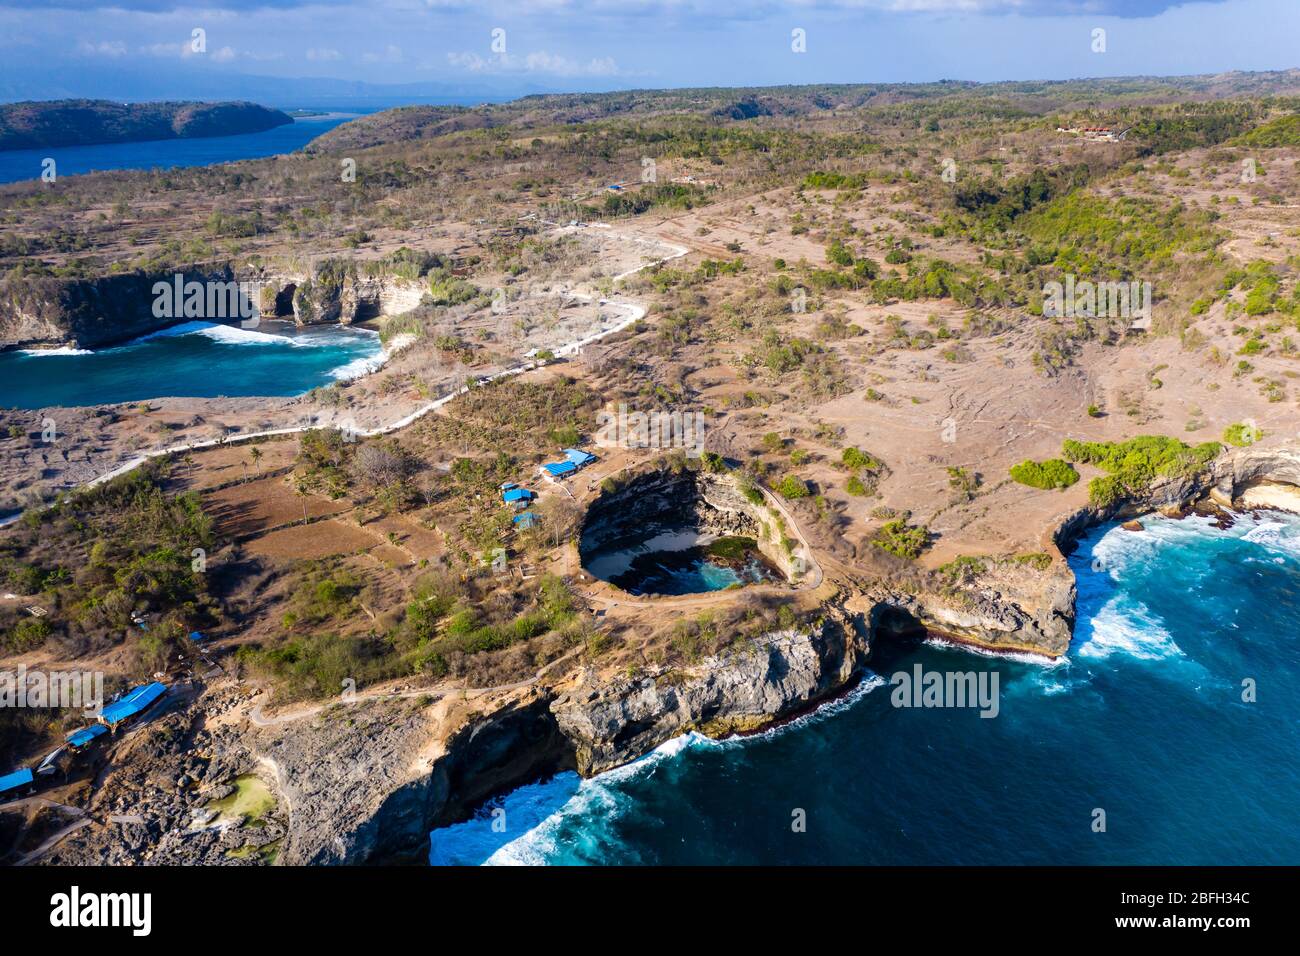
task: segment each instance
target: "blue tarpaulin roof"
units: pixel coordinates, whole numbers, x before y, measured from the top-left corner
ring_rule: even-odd
[[[92,725],[82,728],[67,736],[66,740],[69,745],[76,747],[80,747],[84,746],[100,735],[107,732],[107,728],[101,724],[92,724]]]
[[[29,768],[24,768],[0,777],[0,793],[5,793],[31,783],[34,779],[32,770]]]
[[[572,462],[567,460],[562,462],[547,463],[542,466],[548,474],[554,477],[558,477],[576,472],[577,466]]]
[[[514,524],[520,525],[524,527],[530,527],[539,520],[539,516],[535,512],[527,511],[515,516],[512,520]]]
[[[166,685],[155,682],[132,689],[117,701],[104,707],[100,716],[101,722],[112,726],[143,711],[166,691]]]
[[[536,495],[528,489],[516,487],[505,491],[503,495],[503,500],[507,503],[532,500]]]
[[[562,451],[568,460],[579,467],[590,463],[596,460],[595,456],[580,449],[569,448]]]

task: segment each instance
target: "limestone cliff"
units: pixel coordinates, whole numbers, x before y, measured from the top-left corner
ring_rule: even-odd
[[[174,283],[177,273],[184,283],[239,283],[250,309],[266,317],[291,318],[301,325],[357,321],[409,311],[420,303],[425,287],[419,282],[388,275],[369,275],[349,262],[330,260],[306,267],[282,268],[259,264],[225,263],[187,267],[178,271],[150,273],[137,272],[86,279],[37,276],[8,277],[0,282],[0,348],[95,348],[125,341],[188,320],[236,322],[242,317],[232,311],[194,316],[154,315],[155,283]]]
[[[846,616],[834,613],[810,629],[771,634],[747,647],[693,666],[636,679],[600,680],[590,673],[556,699],[551,709],[559,728],[575,747],[577,768],[584,774],[596,773],[629,762],[667,740],[694,729],[712,736],[756,729],[808,707],[838,692],[860,672],[869,650],[869,633]]]

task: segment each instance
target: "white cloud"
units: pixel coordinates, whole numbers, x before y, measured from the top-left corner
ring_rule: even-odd
[[[124,41],[102,41],[98,43],[92,43],[88,41],[82,41],[78,46],[78,51],[85,55],[105,56],[115,58],[125,55],[127,51],[127,47]]]
[[[392,63],[399,63],[403,61],[403,53],[400,47],[391,44],[381,53],[369,52],[363,55],[361,59],[363,63],[377,63],[381,62]]]
[[[313,62],[326,62],[335,61],[341,59],[341,54],[337,49],[322,47],[308,49],[306,52],[306,59]]]
[[[140,47],[139,52],[147,55],[161,57],[177,57],[189,55],[191,51],[189,43],[154,43]]]
[[[559,54],[554,54],[547,51],[534,51],[519,57],[509,54],[498,54],[486,58],[469,51],[447,53],[447,62],[453,67],[471,73],[528,73],[570,77],[585,76],[614,76],[621,73],[613,57],[592,58],[584,63]]]
[[[236,55],[235,51],[229,46],[223,46],[212,54],[212,61],[222,63],[232,61]]]

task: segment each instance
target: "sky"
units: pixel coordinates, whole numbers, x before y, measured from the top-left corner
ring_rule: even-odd
[[[1041,79],[1285,69],[1300,66],[1300,0],[798,0],[312,0],[39,0],[0,0],[0,100],[95,96],[118,99],[249,97],[291,106],[296,99],[365,96],[393,101],[431,97],[503,98],[532,92],[844,82]]]

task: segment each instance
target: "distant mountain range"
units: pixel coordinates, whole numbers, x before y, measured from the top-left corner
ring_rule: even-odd
[[[0,105],[0,150],[20,149],[221,136],[258,132],[294,122],[286,113],[247,102],[226,102],[210,103],[172,102],[129,104],[100,100],[78,100],[32,101]]]
[[[555,88],[508,76],[484,76],[462,83],[437,82],[382,84],[332,78],[286,78],[219,72],[200,66],[181,65],[168,70],[166,84],[160,84],[158,72],[130,65],[111,69],[88,67],[71,76],[63,71],[42,72],[35,70],[0,77],[0,102],[90,97],[133,102],[156,100],[247,100],[285,108],[302,107],[349,109],[369,109],[418,104],[445,104],[468,105],[502,101],[533,93],[556,92]]]

